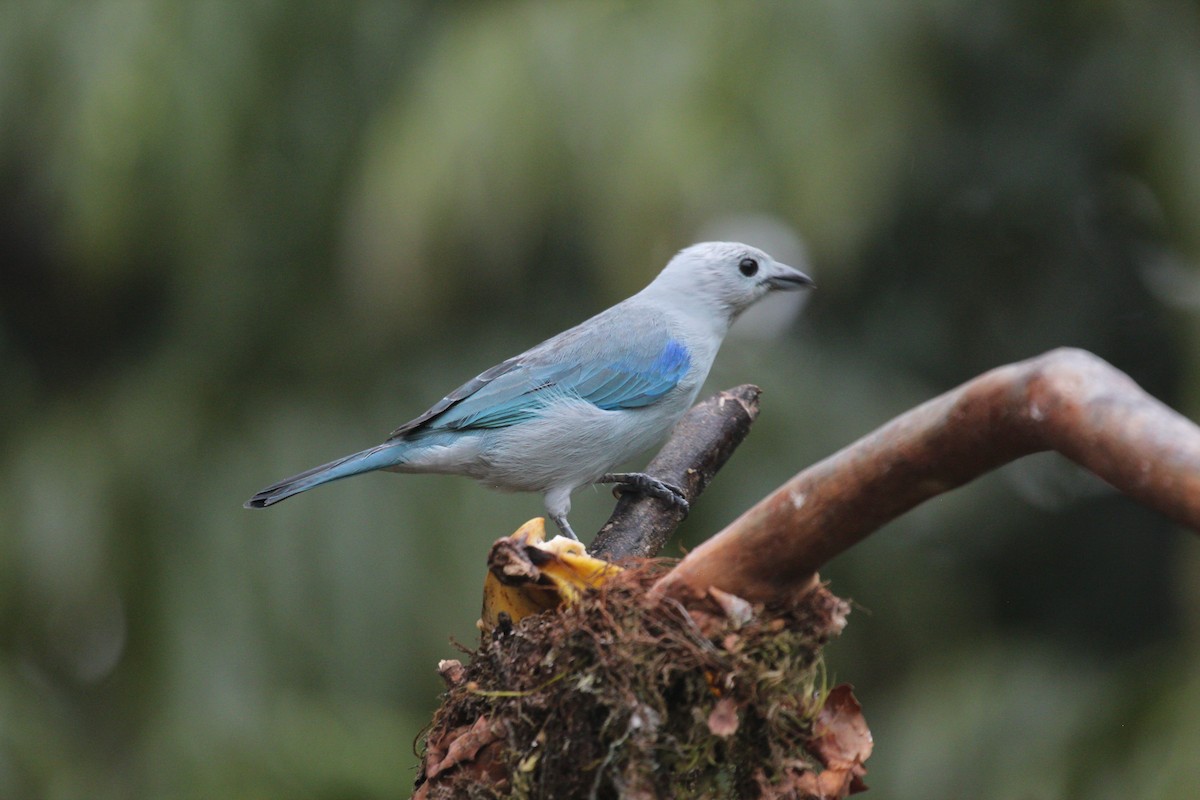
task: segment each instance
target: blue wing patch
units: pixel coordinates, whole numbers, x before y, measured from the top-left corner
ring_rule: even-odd
[[[605,410],[632,409],[650,405],[673,389],[687,373],[691,365],[690,353],[682,343],[670,338],[656,351],[628,352],[614,362],[593,362],[589,364],[551,363],[523,363],[520,358],[510,360],[482,374],[446,397],[424,414],[393,432],[392,437],[412,435],[422,430],[455,430],[501,428],[535,417],[548,403],[563,397],[577,397]]]
[[[690,368],[690,354],[684,345],[674,339],[670,339],[649,365],[630,358],[623,359],[612,369],[608,371],[609,378],[593,392],[579,392],[581,397],[605,410],[637,408],[652,404],[676,386]]]

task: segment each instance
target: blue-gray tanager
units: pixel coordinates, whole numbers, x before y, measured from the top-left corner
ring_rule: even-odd
[[[793,290],[814,285],[808,276],[753,247],[736,243],[715,242],[692,245],[677,254],[648,287],[588,320],[478,375],[396,430],[381,444],[301,473],[261,490],[245,507],[265,507],[326,482],[374,470],[466,475],[497,489],[543,493],[546,512],[564,534],[577,539],[567,520],[573,491],[585,485],[610,482],[687,507],[681,490],[641,473],[613,473],[609,471],[662,439],[692,404],[734,319],[771,290]]]

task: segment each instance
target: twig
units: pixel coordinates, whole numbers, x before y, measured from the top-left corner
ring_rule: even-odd
[[[745,437],[758,414],[761,389],[752,385],[742,385],[718,393],[695,406],[677,424],[669,440],[646,468],[646,473],[682,489],[689,503],[695,500]],[[683,511],[665,501],[636,494],[626,494],[621,497],[613,513],[597,535],[589,550],[598,557],[613,561],[634,557],[651,557],[658,554],[669,536],[684,518]]]
[[[752,601],[785,601],[805,591],[821,566],[886,523],[925,500],[959,486],[1020,456],[1053,449],[1093,471],[1113,486],[1180,523],[1200,531],[1200,428],[1146,393],[1126,375],[1087,351],[1061,348],[1033,359],[995,369],[905,414],[825,460],[799,473],[691,553],[653,587],[652,594],[703,595],[711,585]]]

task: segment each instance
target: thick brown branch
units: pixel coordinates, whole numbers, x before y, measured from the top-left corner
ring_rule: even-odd
[[[715,474],[744,439],[758,414],[761,389],[752,385],[742,385],[718,393],[692,408],[677,424],[669,440],[646,468],[646,473],[680,488],[690,503],[702,493]],[[657,555],[670,535],[685,517],[678,508],[662,500],[635,494],[625,494],[620,500],[610,518],[601,529],[589,550],[598,557],[613,561],[633,557],[651,557]]]
[[[1089,352],[1063,348],[1030,360],[998,368],[908,412],[850,446],[795,476],[689,555],[651,590],[656,594],[701,595],[713,586],[753,601],[781,601],[804,591],[823,564],[910,508],[1012,460],[1037,451],[1055,450],[1083,465],[1115,487],[1181,523],[1200,531],[1200,428],[1144,392],[1129,377]]]

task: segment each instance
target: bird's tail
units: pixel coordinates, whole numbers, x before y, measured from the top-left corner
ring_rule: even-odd
[[[263,508],[319,485],[346,477],[394,466],[404,461],[403,453],[406,448],[406,443],[398,441],[387,443],[335,460],[280,481],[258,492],[243,505],[247,508]]]

